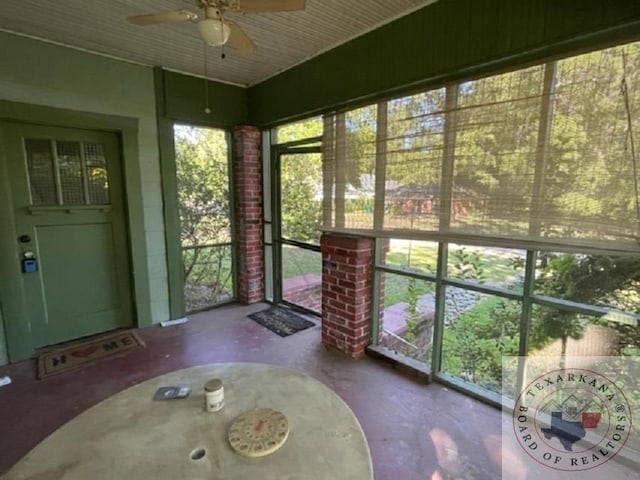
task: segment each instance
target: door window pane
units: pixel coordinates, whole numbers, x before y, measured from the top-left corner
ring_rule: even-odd
[[[101,205],[110,203],[108,178],[106,160],[103,145],[96,143],[87,143],[84,145],[85,151],[85,158],[87,173],[88,184],[89,204],[94,204]]]
[[[31,194],[31,201],[33,205],[57,205],[55,179],[53,164],[53,158],[50,140],[34,139],[25,139],[25,147],[29,176],[29,182]]]
[[[58,165],[63,204],[68,205],[81,205],[85,203],[82,167],[80,153],[80,145],[76,142],[64,142],[58,141],[56,145]]]

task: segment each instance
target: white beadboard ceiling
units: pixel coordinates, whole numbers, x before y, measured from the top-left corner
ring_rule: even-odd
[[[0,0],[0,30],[32,37],[149,66],[161,66],[167,69],[243,86],[250,86],[371,30],[432,3],[437,0],[306,0],[306,8],[302,11],[243,15],[231,12],[227,16],[237,22],[258,47],[252,55],[243,55],[229,47],[225,47],[226,58],[221,59],[221,47],[207,47],[207,72],[204,71],[204,46],[195,24],[184,22],[138,27],[124,20],[129,16],[188,8],[195,13],[201,13],[193,0]]]

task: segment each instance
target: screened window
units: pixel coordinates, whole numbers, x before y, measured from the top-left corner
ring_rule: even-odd
[[[234,294],[233,273],[233,257],[231,219],[231,205],[229,183],[229,166],[227,136],[223,130],[180,125],[174,125],[174,134],[178,207],[183,267],[184,297],[186,311],[203,310],[232,299]]]
[[[635,141],[640,124],[640,43],[633,43],[454,85],[327,116],[325,125],[324,160],[332,166],[325,173],[325,190],[333,192],[333,198],[325,201],[324,229],[400,238],[438,238],[510,246],[590,248],[611,252],[637,252],[640,216],[640,192]]]

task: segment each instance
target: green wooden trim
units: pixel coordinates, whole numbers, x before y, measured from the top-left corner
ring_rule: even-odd
[[[610,314],[621,314],[629,318],[635,319],[636,323],[640,319],[640,315],[631,313],[621,312],[613,308],[603,307],[593,305],[584,304],[568,300],[561,299],[540,295],[532,295],[531,298],[533,303],[543,306],[580,314],[595,316],[604,316]]]
[[[410,375],[427,383],[431,383],[431,370],[429,365],[397,352],[381,345],[370,345],[366,347],[366,353],[374,358],[382,360],[392,365],[394,369]]]
[[[273,145],[281,149],[285,150],[286,149],[295,147],[306,146],[310,144],[319,144],[323,141],[323,136],[315,136],[317,137],[304,138],[304,139],[281,143]],[[315,146],[311,147],[320,149],[320,146]]]
[[[262,172],[262,189],[263,211],[263,240],[264,250],[263,254],[264,266],[264,292],[265,300],[269,302],[274,302],[274,282],[275,278],[274,259],[274,247],[273,242],[274,236],[274,228],[272,222],[272,209],[271,204],[272,200],[271,167],[273,151],[271,138],[273,133],[269,130],[263,130],[261,134],[261,150],[262,156],[261,160]],[[235,181],[231,185],[235,185]]]
[[[432,372],[432,378],[434,378],[440,383],[462,392],[471,397],[496,408],[502,408],[502,397],[500,394],[478,386],[470,382],[465,381],[458,377],[442,372]]]
[[[183,263],[180,236],[180,224],[178,207],[176,165],[173,123],[165,117],[166,107],[165,71],[157,67],[154,70],[154,79],[157,119],[158,144],[160,163],[163,204],[163,212],[168,284],[169,294],[169,309],[170,319],[178,319],[185,315],[183,269]]]
[[[263,130],[261,134],[261,150],[262,156],[261,160],[262,172],[262,188],[263,210],[263,221],[266,223],[272,221],[271,190],[272,190],[271,181],[271,167],[272,149],[276,147],[272,145],[271,140],[272,134],[270,130]],[[265,239],[266,237],[266,228],[265,226]]]
[[[381,278],[384,273],[381,268],[373,268],[372,274],[371,297],[371,334],[370,339],[372,345],[378,345],[380,336],[380,292]],[[374,256],[373,258],[374,266],[378,265],[381,261],[382,253],[383,240],[379,238],[374,238]]]
[[[6,339],[4,328],[2,309],[2,306],[0,302],[0,366],[8,363],[8,359]]]
[[[436,279],[435,301],[434,324],[432,343],[433,348],[432,350],[431,369],[432,375],[437,376],[441,370],[442,360],[442,345],[444,329],[445,299],[445,291],[446,287],[443,280],[446,275],[448,256],[448,244],[444,243],[439,243],[437,264]]]
[[[271,212],[272,242],[272,254],[273,262],[272,266],[273,274],[272,292],[274,304],[281,303],[283,299],[283,291],[282,284],[283,280],[282,257],[281,228],[281,183],[280,179],[281,169],[281,154],[278,148],[271,148],[271,166],[270,171],[271,183],[270,194],[272,208]]]
[[[237,245],[237,225],[235,221],[237,213],[234,187],[236,180],[235,172],[233,168],[232,143],[232,135],[230,131],[226,129],[225,134],[225,138],[227,146],[227,160],[228,182],[227,188],[229,197],[230,232],[232,245],[231,252],[232,288],[233,301],[236,301],[238,297],[238,250],[232,246]]]
[[[381,271],[387,273],[395,274],[417,279],[422,280],[433,282],[437,281],[437,276],[432,274],[416,272],[415,270],[411,270],[407,268],[399,267],[388,266],[383,264],[376,263],[375,267]]]
[[[129,243],[132,266],[132,280],[134,288],[134,310],[137,314],[137,321],[138,327],[146,327],[152,325],[151,298],[147,253],[146,234],[144,224],[144,210],[142,180],[139,163],[138,137],[137,120],[135,128],[122,128],[121,135],[123,154],[123,170],[125,178],[125,200],[129,238]]]
[[[529,337],[531,322],[532,309],[533,305],[531,296],[534,290],[536,261],[537,253],[534,251],[528,250],[526,255],[523,291],[524,295],[522,301],[521,313],[519,329],[519,342],[518,357],[526,357],[528,353]],[[526,360],[519,360],[517,368],[516,387],[517,391],[521,391],[524,382],[526,370]]]
[[[504,288],[481,284],[476,284],[466,281],[455,279],[444,279],[442,280],[445,285],[481,293],[519,301],[522,301],[523,297],[522,293],[512,291]]]
[[[133,307],[138,327],[151,326],[151,312],[146,240],[143,209],[141,176],[138,159],[138,120],[134,118],[50,107],[0,100],[0,120],[63,127],[111,131],[119,133],[122,144],[122,162],[124,178],[126,211],[134,303]],[[28,358],[32,352],[30,336],[26,321],[8,321],[8,317],[27,319],[26,315],[17,315],[22,307],[16,307],[16,311],[10,311],[3,305],[5,328],[7,335],[9,359],[13,362]],[[0,243],[3,252],[15,251],[15,241],[10,235],[16,230],[12,228],[8,235],[0,235]],[[10,214],[5,219],[9,220],[14,216],[7,209],[12,204],[2,200],[0,204],[0,218]],[[2,267],[2,275],[8,274],[13,269],[18,267],[14,256],[7,266],[8,270]],[[18,296],[18,302],[25,301]],[[6,241],[10,245],[2,245]],[[20,286],[9,286],[15,288]]]
[[[4,334],[0,334],[3,341],[0,345],[0,363],[5,363],[10,359],[14,361],[26,358],[31,354],[32,344],[28,321],[12,321],[15,319],[26,318],[26,306],[22,284],[14,281],[22,278],[19,263],[19,254],[15,236],[16,232],[13,213],[13,200],[9,183],[6,157],[2,135],[3,131],[0,123],[0,223],[4,233],[0,235],[0,307],[2,311],[2,317],[0,321],[0,329],[4,329]]]

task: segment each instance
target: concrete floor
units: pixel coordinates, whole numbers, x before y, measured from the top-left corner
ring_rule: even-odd
[[[187,324],[165,328],[155,326],[138,331],[148,347],[117,358],[104,360],[79,370],[41,380],[35,380],[35,363],[31,361],[0,367],[0,375],[10,375],[14,383],[0,388],[0,474],[4,473],[33,447],[58,428],[89,407],[122,390],[152,377],[186,367],[219,362],[258,362],[284,366],[300,370],[329,386],[351,407],[361,424],[369,443],[376,480],[496,479],[501,477],[500,454],[501,412],[438,384],[427,385],[372,358],[354,360],[334,351],[328,351],[320,344],[320,325],[283,339],[246,317],[250,313],[264,309],[263,304],[249,306],[229,306],[191,316]]]

